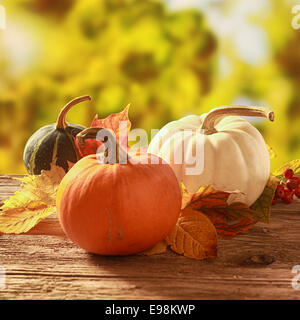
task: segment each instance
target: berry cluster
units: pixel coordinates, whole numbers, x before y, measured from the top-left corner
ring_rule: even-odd
[[[300,198],[300,178],[294,175],[294,171],[293,170],[289,168],[284,171],[284,176],[286,181],[281,181],[277,186],[276,190],[275,195],[272,202],[273,205],[277,203],[280,199],[284,202],[288,204],[292,203],[294,196]]]

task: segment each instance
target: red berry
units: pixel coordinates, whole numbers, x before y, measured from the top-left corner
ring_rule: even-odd
[[[289,204],[292,203],[294,194],[294,191],[287,188],[284,189],[285,195],[282,199],[285,203]]]
[[[285,178],[288,179],[292,178],[294,175],[294,171],[291,169],[289,168],[285,170],[284,173]]]
[[[299,178],[294,176],[295,177],[290,178],[286,183],[287,188],[291,190],[294,190],[299,187],[300,181],[300,179]]]
[[[283,198],[285,194],[284,190],[285,188],[283,184],[278,184],[276,190],[275,195],[276,197],[281,199]]]
[[[286,196],[287,194],[289,196],[294,194],[294,190],[290,190],[289,188],[284,188],[284,192]]]
[[[285,194],[283,198],[282,199],[284,202],[288,204],[292,202],[293,200],[294,191],[291,190],[287,188],[285,188],[284,191]]]
[[[280,183],[278,184],[276,189],[279,190],[277,189],[282,189],[283,191],[284,187],[284,184],[282,183]]]
[[[281,199],[285,196],[285,192],[284,189],[279,189],[277,190],[276,191],[276,197]]]
[[[292,203],[293,199],[293,196],[291,195],[285,195],[285,198],[284,196],[283,201],[287,204],[288,204]]]
[[[295,183],[297,184],[298,187],[300,184],[300,178],[296,176],[294,176],[290,179],[296,182]]]
[[[286,184],[287,188],[290,190],[294,190],[296,187],[295,183],[293,181],[289,180],[288,180]]]
[[[295,189],[295,194],[299,199],[300,197],[300,188],[299,187]]]

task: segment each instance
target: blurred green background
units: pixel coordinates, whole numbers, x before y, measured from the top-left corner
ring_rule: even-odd
[[[271,161],[273,169],[286,162],[300,157],[300,30],[294,30],[291,24],[293,17],[291,10],[298,1],[244,0],[229,1],[207,0],[199,1],[187,0],[152,1],[144,0],[12,0],[2,0],[0,4],[6,8],[7,28],[0,31],[0,174],[25,173],[22,157],[24,145],[31,134],[41,126],[55,122],[60,108],[69,100],[79,95],[88,94],[92,96],[93,102],[74,107],[68,115],[68,121],[88,126],[97,112],[102,117],[120,111],[131,101],[130,118],[134,127],[147,129],[160,128],[166,123],[192,113],[200,115],[214,107],[227,104],[237,104],[271,106],[276,113],[276,123],[252,119],[253,124],[259,128],[268,143],[278,155]]]

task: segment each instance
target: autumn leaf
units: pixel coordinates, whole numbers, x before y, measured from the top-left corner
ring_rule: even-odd
[[[20,179],[16,179],[22,181],[21,190],[14,192],[16,193],[6,200],[1,208],[2,212],[0,212],[0,232],[5,233],[16,233],[14,234],[24,233],[28,231],[32,228],[42,219],[47,217],[55,212],[56,200],[56,195],[57,189],[61,181],[65,174],[65,171],[60,167],[51,164],[51,168],[50,171],[42,170],[41,175],[30,175]]]
[[[284,178],[284,171],[289,168],[291,168],[294,172],[294,174],[300,178],[300,159],[296,159],[296,160],[291,161],[287,163],[278,169],[274,172],[273,173],[274,177],[275,175],[277,179],[280,180]]]
[[[246,204],[240,203],[233,203],[223,208],[207,207],[196,210],[199,210],[209,217],[214,226],[215,226],[218,233],[220,235],[224,238],[231,238],[243,232],[247,231],[259,221],[253,219],[256,212],[250,209]]]
[[[200,187],[198,191],[194,194],[189,194],[186,189],[184,185],[182,183],[182,209],[189,207],[192,208],[199,208],[199,205],[203,206],[224,207],[228,206],[227,202],[228,198],[231,194],[226,192],[216,190],[211,186]]]
[[[91,127],[101,127],[113,130],[115,133],[117,137],[119,137],[120,131],[120,121],[124,122],[125,126],[126,124],[126,129],[127,133],[130,131],[131,127],[131,123],[129,119],[128,112],[129,112],[130,104],[128,104],[122,112],[113,114],[110,114],[107,118],[103,119],[98,119],[98,115],[97,114],[92,122]]]
[[[257,215],[252,218],[256,220],[267,223],[271,222],[270,221],[271,209],[272,203],[278,182],[277,178],[275,176],[271,175],[264,190],[260,197],[257,200],[251,207],[251,209],[258,213],[257,214]]]
[[[182,192],[183,194],[183,209],[188,208],[198,211],[206,215],[211,221],[215,227],[219,235],[228,238],[233,237],[242,232],[246,232],[259,221],[268,222],[270,218],[270,212],[273,190],[274,187],[272,178],[267,185],[262,195],[253,208],[249,208],[246,204],[237,202],[228,203],[228,199],[232,193],[216,190],[211,186],[201,187],[196,194],[189,194],[183,186]]]
[[[167,244],[165,240],[162,241],[158,243],[153,247],[140,253],[140,255],[145,255],[149,256],[152,255],[161,254],[165,252],[166,252],[167,248]]]
[[[98,119],[98,115],[96,115],[91,124],[91,127],[99,127],[107,129],[112,130],[116,137],[117,142],[122,146],[128,146],[128,134],[131,128],[131,123],[129,119],[128,112],[129,112],[130,104],[125,107],[125,108],[122,112],[118,113],[111,114],[104,119]],[[92,154],[96,154],[97,149],[104,143],[95,139],[85,139],[85,147],[79,147],[75,138],[75,143],[81,155],[82,156],[86,156]]]
[[[178,222],[170,234],[166,239],[167,243],[173,251],[177,253],[193,259],[199,260],[216,257],[217,253],[217,233],[215,228],[209,219],[205,215],[198,211],[196,211],[191,208],[182,209]]]

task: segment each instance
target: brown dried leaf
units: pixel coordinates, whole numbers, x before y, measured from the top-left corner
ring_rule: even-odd
[[[163,240],[155,245],[155,246],[150,249],[144,251],[139,254],[143,255],[147,255],[148,256],[157,254],[161,254],[165,252],[166,252],[167,248],[167,244],[165,240]]]
[[[269,180],[262,194],[256,202],[250,208],[245,204],[237,202],[233,202],[229,203],[229,197],[240,191],[229,192],[219,191],[210,186],[201,187],[195,194],[189,194],[183,185],[182,188],[183,208],[190,208],[194,210],[199,211],[207,216],[211,220],[217,231],[217,233],[223,237],[230,238],[235,236],[240,233],[245,232],[255,225],[258,221],[268,223],[270,220],[271,205],[275,190],[277,185],[277,181],[275,177],[271,175]]]
[[[217,256],[217,233],[215,228],[209,219],[203,214],[190,208],[182,210],[182,211],[178,221],[171,233],[166,239],[167,244],[171,247],[171,249],[177,253],[193,259],[200,260],[207,258],[212,258]]]

